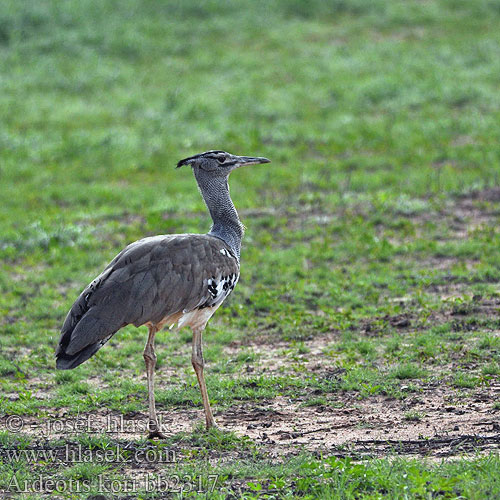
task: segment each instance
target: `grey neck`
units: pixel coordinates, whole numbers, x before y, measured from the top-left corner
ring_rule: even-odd
[[[229,247],[239,262],[240,256],[241,243],[244,232],[244,227],[240,221],[238,214],[230,197],[227,177],[218,177],[212,176],[202,169],[196,168],[194,172],[200,191],[210,213],[213,223],[211,230],[208,234],[215,236],[223,240]]]

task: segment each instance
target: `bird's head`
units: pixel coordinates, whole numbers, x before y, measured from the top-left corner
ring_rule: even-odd
[[[255,164],[270,163],[269,159],[262,157],[239,156],[233,155],[224,151],[216,150],[212,150],[183,159],[178,162],[177,168],[187,165],[191,166],[195,172],[199,169],[209,173],[214,176],[223,176],[227,177],[231,171],[242,166]]]

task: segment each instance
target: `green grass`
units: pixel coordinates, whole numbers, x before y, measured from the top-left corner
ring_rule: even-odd
[[[272,164],[241,169],[231,177],[231,193],[247,229],[242,251],[242,275],[236,290],[211,321],[204,338],[207,382],[214,409],[235,419],[280,401],[311,412],[350,409],[354,402],[404,401],[441,388],[449,399],[469,402],[496,386],[499,380],[500,182],[500,58],[500,8],[491,0],[369,1],[353,0],[187,1],[4,0],[0,16],[0,419],[12,414],[45,422],[60,416],[145,413],[147,406],[142,353],[147,329],[124,328],[97,355],[73,372],[55,372],[54,350],[65,314],[80,291],[124,245],[143,236],[164,233],[208,231],[210,222],[190,171],[173,169],[178,159],[212,148],[271,157]],[[437,464],[389,457],[358,462],[314,453],[306,442],[301,456],[239,432],[204,434],[193,422],[194,434],[177,431],[169,441],[181,458],[173,472],[199,477],[206,488],[211,473],[219,476],[213,499],[242,490],[247,498],[290,497],[292,489],[304,498],[402,498],[493,498],[498,495],[498,455]],[[157,399],[159,410],[173,414],[201,410],[201,400],[190,362],[190,331],[158,333]],[[19,480],[39,474],[66,479],[131,478],[135,472],[120,465],[40,463],[34,473],[25,461],[15,471]],[[82,432],[53,447],[80,441],[87,447],[118,445]],[[24,433],[12,438],[0,432],[0,450],[32,446]],[[405,422],[426,421],[421,409],[403,412]],[[15,472],[0,452],[0,478]],[[282,457],[282,465],[270,465],[274,455]],[[145,444],[132,439],[131,448]]]
[[[458,462],[431,466],[424,462],[400,459],[393,462],[385,460],[375,460],[367,464],[354,462],[348,459],[342,460],[333,457],[326,460],[304,462],[298,469],[302,473],[294,482],[294,490],[298,496],[341,499],[384,497],[391,498],[401,498],[402,493],[408,498],[456,498],[462,495],[466,498],[486,498],[500,494],[498,479],[494,477],[498,466],[497,459],[489,458],[473,461],[464,467],[464,463]],[[249,484],[250,489],[256,493],[252,498],[259,498],[259,493],[265,489],[270,489],[273,493],[285,495],[290,491],[291,484],[278,475],[264,485],[258,480]],[[318,483],[316,477],[322,475],[323,480]]]

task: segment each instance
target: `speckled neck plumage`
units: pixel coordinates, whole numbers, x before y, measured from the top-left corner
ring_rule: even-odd
[[[215,236],[223,240],[229,247],[234,255],[239,261],[240,257],[241,243],[244,232],[244,227],[240,220],[237,212],[230,196],[227,177],[222,176],[218,177],[209,176],[203,169],[195,169],[195,175],[200,191],[209,211],[213,221],[212,228],[208,234]]]

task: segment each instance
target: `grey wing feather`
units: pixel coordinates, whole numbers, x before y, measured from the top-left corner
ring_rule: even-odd
[[[158,323],[166,317],[182,311],[189,311],[208,303],[213,297],[206,285],[209,279],[238,274],[240,265],[223,241],[214,236],[187,234],[183,235],[166,235],[147,238],[134,242],[117,255],[106,268],[80,295],[69,312],[62,328],[59,344],[56,351],[57,367],[64,369],[76,367],[95,353],[114,333],[127,324],[138,326],[149,322]]]

